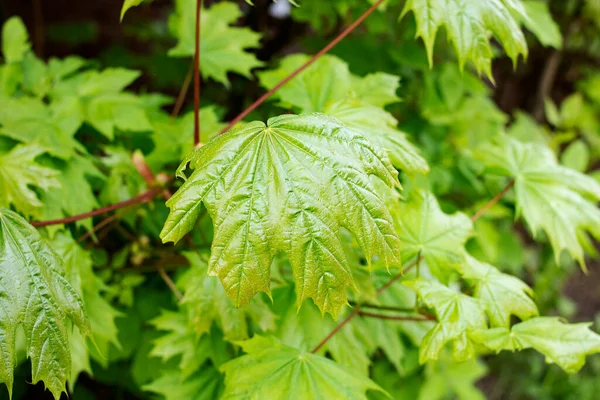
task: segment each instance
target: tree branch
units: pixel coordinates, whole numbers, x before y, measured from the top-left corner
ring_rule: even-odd
[[[196,0],[196,29],[195,46],[194,69],[194,146],[197,146],[200,142],[200,121],[199,117],[200,101],[200,36],[201,18],[202,0]]]
[[[515,181],[511,180],[507,186],[499,193],[492,199],[487,203],[477,212],[471,217],[471,221],[474,222],[484,215],[489,209],[499,202],[506,193],[515,185]]]
[[[362,316],[380,319],[384,320],[403,321],[434,321],[437,319],[433,316],[429,315],[421,317],[409,316],[393,316],[382,314],[373,313],[364,311],[360,311],[358,315]]]
[[[253,103],[229,123],[219,134],[223,134],[228,131],[239,122],[242,120],[281,88],[311,65],[318,59],[329,51],[339,43],[343,39],[355,29],[371,14],[386,0],[378,0],[356,20],[343,31],[327,45],[304,64],[276,85]]]
[[[146,203],[152,200],[156,195],[163,190],[160,188],[153,188],[133,198],[109,206],[85,213],[60,219],[43,221],[34,221],[29,223],[35,227],[43,227],[53,225],[65,224],[74,222],[99,215],[101,215],[115,210],[133,205]]]

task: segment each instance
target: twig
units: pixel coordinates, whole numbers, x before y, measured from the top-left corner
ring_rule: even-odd
[[[194,146],[197,146],[200,142],[200,121],[199,117],[200,99],[200,32],[201,18],[202,0],[196,0],[196,29],[195,46],[194,69]]]
[[[545,100],[549,95],[554,85],[559,68],[563,58],[563,53],[559,50],[554,50],[553,52],[546,62],[540,81],[536,99],[535,107],[533,113],[533,115],[537,121],[542,121],[544,118],[545,110],[544,103],[545,105]]]
[[[125,208],[119,212],[113,215],[106,218],[97,224],[89,231],[82,235],[76,242],[80,243],[84,241],[93,234],[97,232],[104,227],[115,221],[124,215],[129,211],[130,206]]]
[[[133,198],[109,206],[85,213],[60,219],[43,221],[34,221],[29,223],[35,227],[43,227],[53,225],[65,224],[74,222],[99,215],[101,215],[115,210],[133,205],[146,203],[152,200],[162,189],[160,188],[153,188]]]
[[[160,275],[163,280],[178,299],[178,300],[182,300],[183,296],[183,295],[176,286],[172,280],[161,265],[160,264],[157,268]]]
[[[358,315],[362,316],[380,319],[384,320],[405,321],[435,321],[436,319],[435,317],[430,315],[422,317],[406,316],[393,316],[362,311],[360,311]]]
[[[487,203],[475,214],[471,217],[471,221],[474,222],[478,220],[482,216],[492,207],[499,202],[506,193],[515,185],[515,181],[511,180],[507,186],[499,193],[492,199]]]
[[[319,350],[338,332],[356,316],[362,313],[361,305],[357,305],[350,314],[331,331],[313,350],[312,353],[315,353]],[[475,221],[478,219],[488,210],[500,200],[514,185],[514,179],[497,195],[479,210],[470,220]],[[379,295],[390,287],[391,287],[393,283],[397,281],[406,273],[418,264],[421,258],[421,253],[419,253],[417,259],[410,264],[399,273],[393,277],[385,284],[377,290],[376,295]],[[427,313],[425,316],[429,316]]]
[[[242,120],[286,84],[302,72],[339,43],[343,39],[355,29],[371,14],[386,0],[378,0],[356,20],[343,31],[320,51],[304,64],[268,91],[253,103],[229,123],[219,134],[223,134],[228,131],[239,122]]]
[[[363,304],[361,304],[360,303],[361,308],[370,308],[380,310],[390,311],[401,312],[415,312],[414,306],[413,308],[406,308],[391,306],[382,305],[378,305],[366,303]],[[350,301],[349,305],[356,306],[360,304]]]
[[[34,46],[36,55],[40,58],[44,58],[45,36],[45,26],[43,10],[41,0],[33,0],[33,7],[34,27],[35,25],[34,34]]]
[[[171,123],[173,123],[175,119],[179,114],[182,108],[190,86],[194,70],[194,63],[192,63],[186,76],[183,84],[181,88],[171,115]]]

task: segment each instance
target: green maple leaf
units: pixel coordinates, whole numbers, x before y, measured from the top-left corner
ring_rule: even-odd
[[[6,63],[17,63],[22,61],[31,48],[29,41],[27,30],[22,20],[18,17],[12,17],[5,22],[2,28],[2,53]]]
[[[505,350],[515,351],[532,348],[545,355],[548,362],[555,363],[568,373],[575,373],[581,369],[585,363],[585,356],[600,352],[600,336],[589,329],[590,323],[565,324],[556,317],[538,317],[517,324],[509,328],[498,328],[471,333],[471,338],[498,352]]]
[[[520,55],[526,57],[528,53],[527,44],[519,23],[528,19],[525,9],[519,0],[452,0],[442,1],[420,0],[407,0],[402,14],[403,18],[410,10],[414,13],[417,25],[417,37],[422,38],[425,43],[430,63],[433,63],[433,49],[437,33],[441,27],[445,27],[447,36],[454,46],[459,60],[459,65],[462,69],[467,61],[471,60],[479,72],[483,71],[492,80],[491,67],[491,61],[493,57],[493,51],[490,42],[491,34],[500,41],[509,57],[516,63]]]
[[[75,323],[83,335],[90,335],[90,324],[81,298],[74,287],[65,279],[62,262],[58,256],[40,236],[36,230],[17,214],[8,210],[0,210],[0,301],[2,305],[0,331],[1,344],[0,349],[0,381],[6,384],[12,393],[13,373],[16,365],[15,350],[15,341],[16,331],[19,326],[23,327],[27,342],[27,352],[32,364],[32,384],[43,381],[57,400],[65,389],[65,383],[70,376],[71,364],[71,357],[68,338],[71,327],[69,320]]]
[[[422,385],[419,392],[418,400],[440,400],[448,398],[451,394],[456,396],[450,397],[460,400],[485,400],[486,397],[477,386],[477,382],[487,374],[487,368],[483,362],[476,360],[466,362],[458,363],[454,361],[449,357],[445,357],[437,362],[428,363],[425,373],[425,381]]]
[[[250,340],[238,343],[247,354],[226,363],[220,368],[225,374],[225,390],[221,399],[248,399],[281,398],[289,397],[291,393],[296,398],[303,399],[322,398],[367,399],[365,392],[369,390],[382,391],[376,384],[367,378],[348,371],[329,359],[283,345],[271,337],[256,336]]]
[[[166,400],[209,400],[220,399],[223,391],[223,376],[213,367],[206,365],[204,367],[190,376],[184,378],[179,370],[168,370],[156,380],[142,387],[143,390],[159,394],[163,396]]]
[[[44,206],[30,186],[37,187],[44,190],[59,186],[59,182],[56,178],[58,171],[49,168],[43,167],[35,162],[35,158],[43,154],[46,150],[34,145],[18,145],[8,152],[0,155],[0,207],[8,207],[12,205],[18,210],[28,215],[39,215],[39,208]]]
[[[155,340],[150,355],[158,357],[165,361],[179,357],[179,373],[183,379],[187,379],[200,369],[209,358],[217,367],[230,357],[226,342],[216,328],[201,336],[197,334],[187,315],[187,307],[178,312],[162,311],[161,315],[152,320],[151,324],[159,330],[167,333]]]
[[[87,311],[90,325],[90,334],[93,341],[92,347],[99,349],[101,353],[89,352],[85,339],[79,332],[74,332],[71,338],[72,360],[71,376],[69,378],[69,384],[72,389],[80,372],[92,373],[90,362],[91,358],[102,364],[106,364],[104,357],[109,351],[110,345],[120,348],[118,337],[118,331],[115,320],[122,314],[114,308],[102,295],[108,289],[103,281],[95,275],[92,268],[93,262],[90,253],[82,248],[70,235],[64,232],[59,232],[54,238],[51,243],[65,265],[65,275],[67,279],[79,294]]]
[[[464,260],[464,246],[467,240],[472,234],[472,224],[470,220],[465,214],[459,213],[448,215],[442,212],[434,195],[420,189],[411,193],[408,201],[399,203],[396,219],[396,229],[402,243],[402,259],[406,262],[410,260],[416,260],[420,254],[432,273],[439,279],[446,281],[452,268],[457,268]]]
[[[595,204],[600,198],[600,184],[592,178],[576,171],[559,165],[550,149],[538,144],[525,144],[509,137],[503,137],[496,143],[483,146],[477,155],[485,164],[491,172],[514,178],[518,214],[523,216],[536,237],[543,230],[550,240],[558,264],[562,252],[566,251],[585,268],[584,247],[592,247],[588,242],[587,231],[600,240],[600,211]]]
[[[563,40],[559,25],[554,21],[551,13],[548,4],[539,0],[527,0],[522,2],[528,18],[527,17],[523,22],[527,29],[534,33],[542,45],[549,46],[559,49],[562,48]]]
[[[210,9],[203,9],[201,15],[200,50],[201,56],[200,69],[203,76],[212,78],[229,87],[228,72],[235,72],[250,79],[252,69],[263,65],[253,54],[243,51],[248,48],[258,48],[260,35],[247,28],[230,27],[230,25],[236,22],[242,14],[238,6],[234,4],[225,2],[213,5]],[[196,0],[176,0],[176,11],[170,21],[171,30],[179,40],[177,46],[169,51],[170,56],[193,56],[195,51]]]
[[[374,143],[386,149],[390,158],[395,166],[409,173],[427,173],[429,169],[427,163],[420,155],[416,147],[409,142],[405,133],[396,129],[398,122],[393,116],[383,109],[383,106],[400,101],[396,94],[399,85],[399,78],[393,75],[378,73],[360,77],[351,75],[347,64],[342,60],[334,56],[327,55],[320,58],[309,67],[280,89],[274,96],[282,100],[280,104],[283,108],[297,107],[302,112],[321,112],[335,117],[352,129],[366,137]],[[269,89],[273,87],[307,61],[309,56],[301,54],[285,57],[277,69],[260,73],[259,77],[262,85]]]
[[[463,278],[476,281],[474,297],[479,299],[490,320],[491,327],[510,327],[510,315],[517,315],[521,320],[525,320],[538,316],[538,311],[535,303],[531,298],[533,292],[531,288],[518,278],[505,274],[489,264],[480,261],[467,254],[465,263],[462,268]]]
[[[223,287],[216,278],[208,275],[208,266],[196,252],[185,252],[185,256],[191,264],[191,269],[182,279],[185,292],[183,303],[189,307],[191,323],[196,333],[201,334],[209,332],[212,325],[216,322],[223,332],[227,340],[242,340],[248,337],[248,324],[247,319],[251,319],[265,332],[275,329],[275,317],[265,302],[259,298],[254,298],[243,308],[236,308]]]
[[[478,300],[455,291],[434,281],[419,279],[419,280],[403,282],[406,286],[413,288],[426,305],[435,310],[438,322],[424,337],[419,350],[419,358],[421,363],[437,359],[447,343],[452,342],[452,357],[458,361],[465,361],[475,357],[475,349],[468,335],[472,331],[487,329],[487,323],[485,314]]]
[[[215,231],[208,271],[212,276],[217,274],[236,307],[248,304],[253,295],[259,292],[270,293],[270,268],[274,256],[281,251],[286,253],[291,263],[298,294],[298,306],[307,298],[312,298],[322,311],[336,316],[341,305],[347,303],[346,288],[355,287],[351,271],[345,258],[339,230],[343,227],[352,233],[359,243],[368,263],[377,254],[385,265],[398,265],[399,241],[393,227],[393,221],[384,201],[371,180],[372,176],[379,178],[390,188],[399,185],[396,172],[385,155],[371,145],[365,138],[346,128],[335,119],[319,114],[307,114],[302,116],[286,115],[270,119],[267,125],[261,122],[250,123],[214,139],[184,161],[178,172],[180,177],[189,160],[194,171],[184,184],[167,203],[171,211],[161,234],[163,241],[177,241],[192,229],[204,203],[213,221]]]

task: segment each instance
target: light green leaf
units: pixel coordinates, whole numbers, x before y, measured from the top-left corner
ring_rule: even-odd
[[[469,332],[488,328],[486,318],[479,301],[473,298],[457,292],[434,281],[419,279],[419,280],[403,282],[405,285],[414,289],[425,304],[435,310],[438,323],[424,338],[419,350],[419,357],[421,364],[431,360],[437,360],[441,351],[448,342],[452,342],[452,354],[454,359],[461,362],[475,357],[475,349],[468,336]]]
[[[585,172],[588,168],[590,160],[590,150],[588,145],[582,140],[576,140],[570,144],[564,151],[561,155],[561,164],[567,167],[575,170],[581,172]]]
[[[453,398],[460,400],[485,400],[486,397],[477,386],[476,382],[487,374],[487,369],[484,363],[478,360],[474,360],[467,362],[458,363],[450,359],[450,357],[446,357],[436,362],[428,363],[425,373],[425,381],[422,386],[417,400],[440,400],[447,399],[451,393]]]
[[[27,342],[27,352],[32,364],[32,384],[42,381],[57,400],[65,389],[65,383],[70,376],[71,360],[68,337],[71,326],[67,320],[74,322],[83,335],[90,335],[90,324],[81,298],[74,287],[65,279],[62,261],[31,225],[16,213],[5,209],[0,211],[0,301],[2,305],[0,322],[0,381],[6,384],[12,393],[13,373],[16,365],[15,350],[15,338],[17,327],[23,326]]]
[[[342,59],[326,54],[281,88],[274,96],[281,99],[281,106],[286,109],[292,106],[299,107],[302,112],[324,112],[328,105],[346,98],[351,90],[352,81],[348,66]],[[277,69],[258,73],[261,84],[268,89],[272,88],[311,58],[304,54],[296,54],[284,58]]]
[[[185,290],[184,303],[189,307],[191,323],[196,334],[200,335],[209,332],[212,325],[216,323],[223,332],[227,340],[242,340],[248,338],[248,326],[247,319],[251,319],[261,328],[264,333],[275,329],[275,316],[265,302],[259,298],[254,298],[242,308],[236,308],[217,278],[208,275],[208,266],[196,252],[187,252],[183,254],[191,264],[191,269],[182,279]]]
[[[585,363],[585,356],[600,352],[600,336],[589,329],[590,323],[565,324],[556,317],[539,317],[514,325],[510,330],[506,328],[498,328],[472,333],[471,337],[475,340],[498,352],[502,350],[508,350],[512,351],[532,348],[545,355],[548,363],[555,363],[568,373],[575,373],[581,369]]]
[[[18,17],[12,17],[5,22],[2,29],[2,52],[6,63],[15,63],[23,61],[26,53],[30,51],[31,46],[28,39],[28,32],[22,20]]]
[[[420,0],[407,0],[402,14],[403,18],[410,10],[414,13],[417,25],[417,37],[422,38],[425,43],[430,63],[433,63],[433,49],[437,33],[440,28],[444,26],[449,41],[453,43],[459,60],[461,71],[467,61],[472,61],[478,71],[486,74],[492,80],[491,61],[494,55],[490,43],[490,35],[500,41],[509,57],[516,63],[520,55],[526,57],[528,52],[526,41],[518,22],[528,18],[522,3],[518,0],[450,0],[442,1]]]
[[[281,251],[286,253],[291,263],[298,293],[298,306],[307,298],[312,298],[322,311],[336,316],[341,306],[347,302],[346,289],[356,287],[344,254],[339,230],[343,227],[355,235],[369,264],[377,253],[384,265],[398,265],[399,242],[390,214],[371,177],[380,178],[390,189],[398,184],[396,172],[385,155],[371,145],[365,138],[346,128],[335,119],[319,114],[307,114],[302,116],[286,115],[270,119],[267,125],[261,122],[250,123],[214,139],[184,161],[178,172],[180,177],[188,162],[195,171],[167,203],[171,211],[161,234],[163,241],[177,241],[192,229],[204,203],[215,225],[209,274],[219,276],[227,293],[238,307],[249,303],[251,298],[258,292],[270,293],[270,268],[274,255]]]
[[[523,215],[535,236],[543,230],[547,235],[554,249],[557,262],[560,262],[561,251],[566,251],[585,268],[584,253],[582,245],[586,243],[588,231],[597,238],[600,238],[600,211],[594,203],[600,199],[600,184],[592,178],[571,169],[558,165],[551,150],[538,144],[524,144],[508,137],[503,137],[495,144],[483,146],[477,155],[492,172],[514,178],[518,213]]]
[[[363,102],[374,106],[382,108],[390,104],[397,103],[401,99],[396,95],[397,91],[400,86],[400,77],[382,72],[376,72],[363,77],[351,76],[352,88],[357,97]]]
[[[167,400],[212,400],[221,398],[221,394],[223,390],[223,376],[214,368],[207,365],[189,377],[184,378],[179,370],[169,370],[158,379],[142,387],[143,390],[155,393],[161,395]]]
[[[347,371],[334,362],[326,358],[292,348],[281,344],[274,338],[256,336],[252,339],[239,344],[247,354],[228,362],[221,367],[221,371],[225,373],[225,390],[221,399],[272,399],[285,398],[291,395],[299,399],[332,398],[341,398],[349,400],[367,399],[365,392],[369,390],[382,390],[373,382],[367,378]]]
[[[519,279],[501,272],[493,266],[480,261],[469,255],[466,255],[466,262],[462,268],[463,278],[476,281],[475,288],[474,297],[479,299],[481,304],[488,316],[492,327],[510,327],[510,315],[515,315],[523,320],[538,316],[538,312],[537,307],[530,296],[533,296],[533,291],[529,286]]]
[[[559,25],[554,21],[548,7],[548,4],[543,1],[537,0],[527,0],[522,3],[528,17],[523,20],[524,25],[533,33],[543,45],[553,47],[558,49],[562,48],[562,44],[563,40]]]
[[[36,194],[30,187],[31,186],[46,190],[61,185],[57,179],[58,171],[49,168],[43,167],[35,162],[36,158],[45,152],[45,150],[35,145],[17,145],[9,153],[0,154],[0,207],[8,207],[12,205],[18,210],[28,215],[39,215],[39,208],[43,206]]]
[[[442,212],[434,195],[424,191],[418,190],[411,193],[408,202],[400,202],[396,220],[396,228],[402,244],[401,256],[405,263],[416,259],[420,254],[432,273],[441,280],[447,280],[451,268],[457,268],[464,260],[463,252],[466,241],[472,234],[472,224],[470,220],[465,214],[459,213],[448,215]]]
[[[230,27],[242,14],[238,5],[228,2],[213,5],[210,9],[203,9],[201,15],[200,50],[201,54],[200,69],[203,76],[208,77],[229,86],[227,72],[235,72],[248,78],[251,78],[251,70],[263,64],[252,54],[243,50],[250,48],[255,48],[259,46],[260,35],[247,28]],[[169,51],[169,55],[178,57],[195,55],[196,0],[176,0],[176,10],[170,21],[171,30],[179,40],[177,46]]]
[[[120,19],[123,20],[125,14],[130,8],[138,6],[147,0],[124,0],[123,6],[122,6]]]

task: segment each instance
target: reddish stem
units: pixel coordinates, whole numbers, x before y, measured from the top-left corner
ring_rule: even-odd
[[[429,315],[421,317],[409,316],[394,316],[374,313],[363,311],[359,311],[359,315],[367,317],[375,318],[384,320],[405,321],[433,321],[437,319],[433,316]]]
[[[99,215],[101,215],[115,210],[133,205],[146,203],[153,199],[156,195],[163,190],[160,188],[153,188],[131,199],[121,202],[99,209],[85,213],[61,219],[42,221],[38,221],[30,222],[31,225],[35,227],[43,227],[53,225],[65,224],[74,222]]]
[[[201,16],[202,0],[197,0],[196,15],[196,29],[195,46],[194,69],[194,146],[197,146],[200,142],[200,120],[199,116],[200,102],[200,38]]]
[[[471,221],[474,222],[478,220],[482,216],[492,207],[499,202],[504,195],[515,185],[515,181],[513,179],[506,187],[485,205],[475,214],[471,217]]]
[[[253,103],[227,125],[219,134],[223,134],[229,130],[253,111],[281,88],[311,65],[318,59],[329,51],[339,43],[343,39],[355,29],[371,14],[386,0],[378,0],[355,21],[350,25],[320,51],[304,64],[272,88]]]

